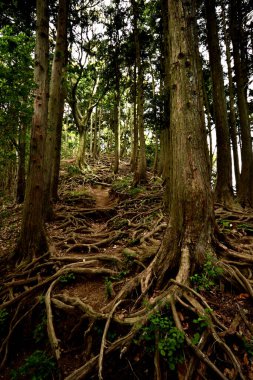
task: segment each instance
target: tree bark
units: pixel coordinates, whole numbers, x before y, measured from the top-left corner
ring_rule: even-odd
[[[19,133],[18,154],[18,163],[17,184],[17,191],[16,195],[17,203],[23,203],[24,201],[25,196],[26,176],[26,133],[27,129],[25,124],[21,124],[19,129]]]
[[[20,237],[14,252],[18,260],[32,261],[33,258],[40,255],[48,249],[47,241],[43,221],[43,163],[44,149],[46,134],[48,110],[48,65],[49,45],[48,32],[49,28],[48,9],[48,4],[47,0],[37,0],[36,4],[37,20],[36,38],[35,59],[34,79],[37,86],[35,90],[34,111],[32,123],[29,170],[22,219]]]
[[[217,149],[217,177],[215,191],[215,197],[217,201],[225,205],[230,205],[233,201],[232,178],[232,168],[230,142],[229,127],[228,128],[227,112],[224,83],[223,78],[223,72],[221,62],[221,55],[216,17],[215,2],[214,0],[207,0],[205,3],[206,7],[207,29],[207,35],[210,65],[211,71],[213,101],[215,125],[216,129]]]
[[[56,43],[52,68],[48,109],[48,127],[46,141],[46,148],[44,162],[44,211],[45,219],[48,220],[52,219],[53,215],[52,202],[52,189],[55,161],[56,157],[55,153],[57,134],[57,129],[61,107],[61,88],[63,76],[63,69],[66,62],[67,28],[68,0],[59,0],[59,4],[57,28]]]
[[[242,206],[253,206],[253,178],[252,174],[253,170],[253,163],[252,144],[250,127],[247,101],[245,91],[245,77],[243,71],[243,67],[244,65],[242,57],[240,53],[241,51],[240,41],[241,37],[240,28],[240,21],[238,16],[240,4],[237,0],[233,1],[230,1],[230,33],[233,46],[233,51],[234,65],[236,84],[238,108],[240,124],[241,140],[242,145],[241,150],[241,158],[242,166],[238,189],[238,199]]]
[[[169,279],[165,277],[168,272],[175,269],[177,273],[176,280],[186,284],[196,265],[200,265],[203,261],[207,250],[210,245],[214,224],[214,217],[210,183],[210,178],[202,97],[200,96],[201,90],[201,84],[199,80],[197,62],[195,16],[195,1],[170,0],[168,4],[168,39],[169,43],[170,101],[170,146],[168,151],[170,163],[170,173],[168,179],[169,185],[166,190],[171,192],[168,212],[170,217],[162,244],[155,259],[153,268],[157,278],[157,288]]]
[[[224,38],[226,53],[226,58],[228,70],[229,92],[229,108],[230,116],[229,114],[230,134],[232,143],[233,155],[233,162],[235,179],[236,189],[238,193],[238,189],[240,174],[239,164],[238,147],[237,135],[236,114],[236,110],[235,112],[236,107],[234,97],[234,92],[233,76],[231,62],[230,40],[229,36],[227,32],[226,23],[226,12],[225,7],[226,6],[222,5],[222,22]]]
[[[138,128],[139,142],[139,149],[138,154],[137,165],[135,169],[134,178],[134,184],[136,185],[147,181],[146,172],[146,157],[145,146],[144,123],[144,92],[143,87],[144,77],[143,66],[141,56],[140,36],[138,24],[139,14],[138,4],[137,4],[136,0],[131,0],[132,7],[133,11],[134,23],[134,32],[135,54],[135,58],[137,73],[137,77],[136,98],[137,96],[136,104],[137,108],[136,115]]]

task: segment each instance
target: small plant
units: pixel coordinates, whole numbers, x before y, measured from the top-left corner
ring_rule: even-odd
[[[6,322],[8,317],[8,313],[6,309],[1,309],[0,312],[0,327],[4,325],[5,325]]]
[[[253,339],[249,340],[249,341],[244,338],[243,340],[244,348],[247,354],[252,358],[253,356]]]
[[[47,334],[46,331],[46,326],[47,322],[46,317],[43,317],[42,321],[36,326],[33,332],[33,337],[36,343],[38,343],[44,340]]]
[[[147,347],[149,350],[154,351],[155,345],[155,337],[158,333],[158,349],[160,353],[164,358],[167,362],[171,370],[175,370],[177,364],[182,363],[184,359],[183,350],[185,337],[183,332],[178,329],[174,324],[173,319],[163,315],[158,312],[156,312],[149,318],[148,325],[143,328],[141,335],[141,339],[149,343]]]
[[[74,273],[70,272],[68,273],[63,275],[59,277],[59,281],[64,284],[66,284],[74,282],[76,278]]]
[[[114,292],[113,289],[112,282],[110,278],[106,277],[105,280],[105,287],[106,295],[108,299],[112,298]]]
[[[79,168],[77,166],[73,165],[69,165],[67,168],[68,173],[71,175],[80,174],[81,172]]]
[[[48,356],[44,351],[37,350],[27,358],[25,360],[24,364],[16,370],[11,370],[11,380],[27,379],[36,380],[48,380],[53,378],[53,374],[56,368],[55,362],[53,358]]]
[[[198,316],[198,318],[194,319],[193,318],[193,323],[197,325],[197,329],[200,330],[194,334],[192,339],[192,343],[195,345],[197,345],[200,339],[200,332],[202,332],[205,328],[209,326],[211,321],[210,319],[210,315],[213,311],[212,309],[206,308],[204,311],[204,315]]]
[[[207,258],[207,259],[203,267],[203,270],[201,274],[194,274],[191,278],[192,283],[194,284],[198,291],[199,290],[209,290],[214,287],[217,283],[218,278],[220,277],[223,272],[222,268],[219,267],[215,258],[209,254],[208,253]]]

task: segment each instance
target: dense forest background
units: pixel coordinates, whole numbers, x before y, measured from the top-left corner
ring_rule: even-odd
[[[174,0],[58,0],[26,0],[22,1],[0,1],[0,229],[0,267],[1,273],[0,296],[0,367],[3,372],[2,379],[66,379],[103,378],[184,379],[220,378],[224,379],[253,378],[252,238],[253,224],[253,163],[252,140],[253,88],[252,79],[253,13],[250,1]]]

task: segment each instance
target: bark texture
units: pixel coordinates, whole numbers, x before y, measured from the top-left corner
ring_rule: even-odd
[[[46,148],[44,160],[44,208],[45,218],[48,220],[52,219],[53,212],[52,207],[52,196],[53,184],[54,168],[56,164],[56,160],[57,130],[59,119],[60,111],[62,111],[62,105],[61,90],[63,75],[63,69],[66,62],[67,28],[68,0],[59,0],[59,6],[57,28],[56,44],[55,48],[50,84],[50,89],[48,109],[48,127],[46,141]]]
[[[168,4],[168,35],[169,47],[170,97],[170,145],[169,150],[170,170],[167,191],[171,192],[169,206],[169,221],[161,247],[155,260],[154,267],[158,282],[158,288],[165,281],[168,270],[177,270],[176,280],[186,283],[196,264],[201,264],[210,245],[214,226],[213,207],[209,177],[208,152],[207,147],[203,108],[201,93],[201,84],[199,80],[197,64],[195,17],[195,2],[172,0]]]
[[[221,62],[221,53],[219,43],[218,28],[216,18],[215,1],[211,0],[207,0],[205,3],[206,7],[207,30],[209,57],[211,72],[214,114],[217,142],[217,177],[215,191],[216,200],[226,205],[232,203],[233,199],[232,182],[232,172],[230,143],[229,126],[228,128],[227,112],[224,83],[223,78],[223,72]]]
[[[48,36],[49,23],[48,18],[48,4],[47,0],[37,0],[36,7],[37,11],[37,23],[35,57],[35,63],[34,78],[37,86],[35,90],[34,113],[32,123],[29,170],[27,182],[20,237],[15,252],[18,256],[18,260],[30,261],[35,257],[47,250],[47,241],[44,229],[43,220],[43,158],[47,124],[48,106],[48,53],[49,49]]]

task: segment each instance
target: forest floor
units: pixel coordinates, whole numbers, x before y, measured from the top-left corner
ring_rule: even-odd
[[[0,296],[0,379],[31,379],[35,380],[52,379],[141,379],[211,379],[215,378],[232,379],[240,378],[253,379],[253,312],[251,280],[251,269],[243,254],[244,250],[250,256],[253,245],[253,215],[250,210],[228,210],[216,205],[216,216],[219,227],[230,243],[240,247],[241,261],[236,258],[234,270],[241,287],[232,279],[228,284],[225,280],[218,260],[208,257],[202,272],[192,276],[192,288],[205,307],[205,315],[198,316],[195,309],[182,303],[182,310],[178,307],[178,314],[185,333],[191,340],[220,371],[220,376],[214,375],[207,362],[191,354],[189,346],[174,325],[166,307],[160,315],[157,310],[147,317],[145,325],[136,327],[143,309],[150,300],[140,289],[143,285],[128,287],[148,265],[159,248],[166,226],[168,217],[163,212],[163,188],[161,180],[150,173],[148,184],[133,189],[129,165],[122,161],[118,176],[113,175],[110,166],[110,160],[105,158],[102,162],[90,163],[91,170],[84,174],[80,173],[71,160],[62,163],[59,200],[55,206],[55,220],[46,225],[51,251],[32,263],[13,268],[2,261],[1,267]],[[19,231],[22,205],[2,203],[0,213],[0,253],[3,259],[13,250]],[[215,343],[208,337],[211,315],[215,317],[220,335]],[[224,355],[218,343],[221,335],[229,348]],[[223,265],[231,264],[231,259],[225,258]],[[245,277],[249,280],[245,286]]]

